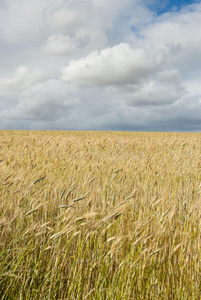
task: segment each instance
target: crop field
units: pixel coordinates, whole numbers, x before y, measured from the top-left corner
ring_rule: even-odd
[[[0,299],[14,300],[39,299],[97,299],[124,300],[131,299],[200,299],[201,295],[201,133],[95,132],[41,131],[0,131]]]

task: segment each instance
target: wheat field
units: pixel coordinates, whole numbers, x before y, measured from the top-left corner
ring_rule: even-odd
[[[105,132],[30,131],[0,131],[0,299],[12,300],[17,299],[112,299],[201,299],[201,235],[200,231],[201,219],[201,133]]]

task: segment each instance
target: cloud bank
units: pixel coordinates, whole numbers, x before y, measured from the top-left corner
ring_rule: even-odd
[[[128,0],[88,0],[84,1],[38,0],[34,1],[28,0],[9,0],[0,2],[0,41],[1,45],[0,60],[0,129],[34,129],[99,130],[139,130],[200,131],[201,121],[199,114],[201,110],[201,97],[200,76],[201,60],[200,56],[201,34],[199,29],[201,25],[201,3],[188,4],[160,13],[156,10],[157,0],[150,6],[147,0]]]

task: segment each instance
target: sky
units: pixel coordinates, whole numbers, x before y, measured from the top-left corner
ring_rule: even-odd
[[[141,131],[168,131],[201,132],[201,1],[133,0],[0,0],[0,129],[57,130],[100,130]]]

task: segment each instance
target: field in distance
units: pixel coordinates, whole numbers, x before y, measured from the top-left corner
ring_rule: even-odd
[[[201,218],[201,133],[95,132],[35,131],[0,131],[0,299],[12,300],[17,299],[105,299],[200,299],[201,289],[201,236],[200,232]]]

